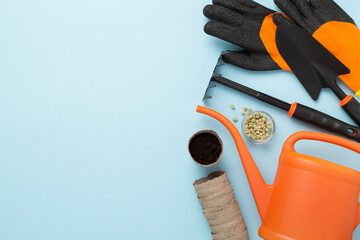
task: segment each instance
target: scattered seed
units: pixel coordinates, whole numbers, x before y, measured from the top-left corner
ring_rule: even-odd
[[[231,109],[234,110],[235,110],[235,106],[233,105],[231,105]]]
[[[251,112],[252,112],[252,109],[250,107],[248,111]]]
[[[245,111],[243,111],[245,110],[241,111],[241,115],[245,115]]]
[[[239,120],[235,117],[234,119],[233,117],[233,121],[236,122]]]

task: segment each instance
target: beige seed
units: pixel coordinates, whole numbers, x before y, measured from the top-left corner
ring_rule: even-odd
[[[264,115],[258,112],[256,113],[249,113],[253,110],[249,109],[249,112],[248,116],[246,116],[244,124],[244,132],[246,136],[257,141],[259,141],[263,142],[267,139],[269,138],[272,126],[271,127],[271,123],[268,118]],[[242,115],[245,114],[246,108],[244,108],[241,112]]]

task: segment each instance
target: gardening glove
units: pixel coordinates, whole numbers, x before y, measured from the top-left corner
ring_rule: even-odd
[[[360,30],[355,24],[352,18],[332,0],[274,0],[275,4],[299,26],[310,32],[313,36],[316,39],[346,66],[350,69],[350,73],[339,76],[341,80],[359,96],[360,94]]]
[[[281,69],[290,71],[290,69],[280,54],[276,47],[275,36],[277,26],[283,24],[292,24],[292,22],[280,13],[277,13],[251,0],[213,0],[213,5],[206,5],[203,12],[206,17],[212,20],[207,23],[204,27],[204,31],[208,34],[234,44],[244,49],[240,51],[232,51],[222,56],[223,60],[227,63],[246,69],[260,71]]]

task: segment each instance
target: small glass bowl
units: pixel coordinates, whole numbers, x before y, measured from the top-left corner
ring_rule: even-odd
[[[244,117],[241,124],[242,131],[245,137],[250,141],[256,144],[263,144],[268,142],[272,139],[275,132],[275,124],[274,120],[271,116],[271,115],[265,112],[261,111],[251,111],[253,112],[248,112]],[[264,141],[254,139],[249,137],[245,134],[245,130],[244,125],[245,127],[246,118],[252,115],[257,114],[255,113],[260,113],[266,117],[270,122],[270,126],[272,126],[272,127],[269,133],[269,137],[265,139],[264,140]]]

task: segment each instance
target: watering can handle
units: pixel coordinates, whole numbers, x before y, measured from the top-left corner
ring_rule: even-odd
[[[295,151],[294,146],[297,141],[302,140],[314,140],[319,141],[326,142],[338,145],[349,149],[360,154],[360,144],[354,142],[340,137],[328,134],[316,132],[301,131],[294,134],[289,137],[285,142],[283,146],[283,150],[288,150]]]
[[[289,137],[285,142],[283,146],[283,151],[295,151],[295,150],[294,146],[297,141],[302,140],[313,140],[331,143],[334,144],[344,147],[353,151],[360,154],[360,144],[354,142],[346,139],[328,134],[323,133],[313,132],[302,131],[294,134]],[[360,203],[358,203],[357,208],[356,223],[355,228],[359,225],[360,221]]]

